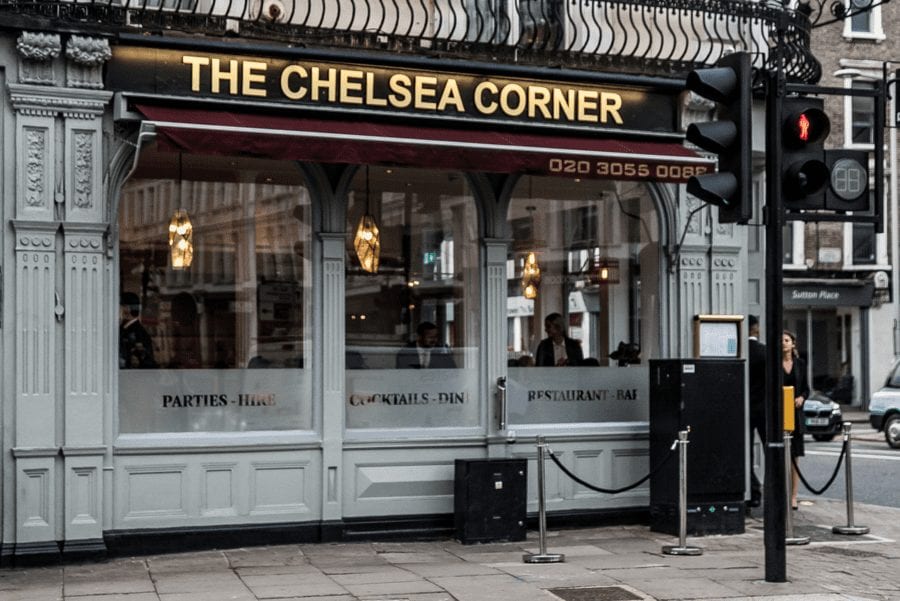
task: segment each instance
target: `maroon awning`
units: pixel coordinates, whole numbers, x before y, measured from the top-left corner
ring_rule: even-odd
[[[173,149],[200,154],[236,155],[351,164],[386,164],[503,173],[523,173],[589,178],[683,182],[693,175],[714,171],[715,161],[699,156],[679,143],[552,135],[502,131],[478,130],[290,117],[282,114],[264,114],[140,104],[137,108]]]

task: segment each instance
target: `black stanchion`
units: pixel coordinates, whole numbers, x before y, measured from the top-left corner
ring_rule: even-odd
[[[694,556],[702,554],[702,549],[698,547],[687,546],[686,542],[687,520],[687,456],[688,430],[683,430],[678,432],[678,453],[679,467],[678,482],[679,542],[678,546],[662,546],[662,552],[666,554]]]
[[[842,427],[845,449],[845,478],[846,500],[847,522],[846,526],[834,526],[831,531],[836,534],[851,535],[858,535],[869,533],[869,528],[865,526],[854,526],[852,472],[851,459],[852,453],[851,448],[851,428],[852,424],[849,422],[843,422]]]

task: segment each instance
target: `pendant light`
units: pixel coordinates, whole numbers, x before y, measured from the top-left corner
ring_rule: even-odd
[[[170,262],[172,270],[184,270],[191,266],[193,255],[192,224],[188,213],[182,206],[182,154],[179,152],[178,165],[178,178],[177,199],[179,208],[174,213],[169,224],[168,241],[170,249]]]
[[[523,268],[521,284],[523,289],[523,295],[528,299],[536,299],[541,278],[541,271],[537,261],[536,253],[532,250],[527,253]],[[530,205],[527,209],[531,218],[532,244],[534,239],[534,219],[533,214],[535,207]]]
[[[380,255],[380,234],[374,217],[371,213],[370,206],[371,199],[369,181],[369,167],[366,166],[365,194],[366,198],[366,212],[361,218],[358,225],[354,241],[354,247],[360,262],[360,266],[362,270],[373,274],[378,272]]]

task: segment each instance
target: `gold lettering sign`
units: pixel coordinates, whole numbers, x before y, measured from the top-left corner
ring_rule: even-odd
[[[306,105],[361,107],[480,117],[495,116],[512,120],[636,127],[640,124],[628,124],[625,117],[626,99],[636,106],[645,96],[638,90],[609,90],[595,86],[506,79],[498,77],[478,78],[469,75],[418,71],[410,69],[390,71],[376,67],[209,56],[200,54],[184,54],[180,61],[186,70],[191,92],[199,95],[262,98],[278,101],[301,102]]]

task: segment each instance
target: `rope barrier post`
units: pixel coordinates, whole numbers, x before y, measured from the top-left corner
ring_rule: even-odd
[[[539,436],[537,439],[537,476],[538,498],[539,542],[539,553],[535,554],[527,554],[523,555],[523,562],[528,563],[557,563],[565,561],[565,554],[557,554],[547,553],[546,548],[546,520],[545,497],[544,470],[546,444],[543,437]]]
[[[688,434],[689,430],[683,430],[678,432],[678,438],[679,480],[678,484],[679,488],[678,510],[679,514],[679,544],[676,546],[663,546],[662,552],[666,554],[677,555],[687,555],[692,556],[701,555],[703,551],[700,547],[686,546],[687,516],[686,518],[687,504],[687,454]]]
[[[842,425],[842,429],[845,447],[845,478],[846,498],[847,526],[834,526],[831,531],[836,534],[851,535],[858,535],[870,533],[868,526],[854,526],[853,499],[852,470],[851,465],[851,422],[844,421]]]
[[[794,535],[791,500],[792,494],[792,434],[790,430],[784,430],[785,463],[786,491],[785,505],[786,503],[786,522],[785,545],[805,545],[810,543],[810,537],[799,537]]]

